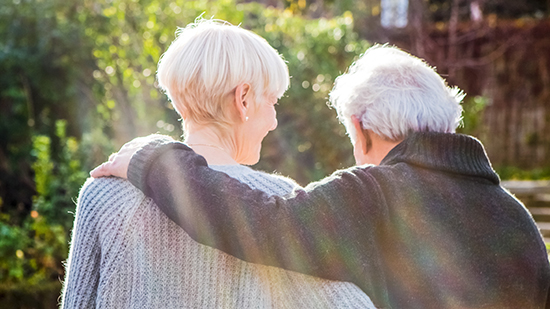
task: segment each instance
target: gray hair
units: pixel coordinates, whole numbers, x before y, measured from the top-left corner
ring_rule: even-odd
[[[395,47],[384,45],[377,45],[370,48],[354,63],[350,67],[347,73],[343,74],[336,79],[334,87],[329,96],[331,105],[337,110],[339,120],[344,124],[350,137],[354,143],[355,132],[351,120],[352,116],[358,117],[364,129],[368,129],[385,139],[395,141],[403,139],[412,131],[454,132],[461,122],[462,108],[460,104],[465,95],[460,89],[448,87],[444,79],[437,74],[434,69],[422,60]]]

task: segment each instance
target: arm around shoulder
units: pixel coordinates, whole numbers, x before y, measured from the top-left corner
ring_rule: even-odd
[[[172,143],[145,152],[137,153],[130,164],[129,173],[131,182],[138,185],[168,216],[198,242],[214,247],[246,261],[279,267],[329,279],[353,281],[348,270],[353,269],[351,263],[361,263],[360,256],[369,244],[369,237],[375,237],[368,230],[376,228],[380,202],[377,185],[367,168],[357,168],[338,172],[323,181],[297,191],[290,197],[269,196],[260,190],[255,190],[223,173],[209,169],[204,159],[182,143]],[[132,172],[135,162],[148,162],[145,168],[141,165],[139,173]]]

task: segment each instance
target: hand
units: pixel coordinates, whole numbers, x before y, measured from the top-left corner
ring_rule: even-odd
[[[121,149],[116,153],[111,154],[107,162],[105,162],[94,169],[90,172],[90,176],[94,178],[114,176],[127,179],[127,172],[132,156],[144,146],[155,139],[162,138],[168,138],[170,137],[156,134],[136,138],[129,142],[123,145]]]

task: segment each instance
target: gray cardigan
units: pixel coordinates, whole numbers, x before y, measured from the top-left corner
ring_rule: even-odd
[[[128,173],[131,182],[154,199],[161,210],[199,242],[219,249],[246,261],[279,267],[329,279],[354,282],[369,295],[378,307],[401,308],[544,308],[550,282],[550,269],[544,244],[532,217],[521,203],[500,186],[499,178],[492,169],[481,143],[472,137],[456,134],[430,133],[413,133],[389,153],[379,166],[362,166],[340,171],[287,197],[270,196],[208,168],[205,160],[182,143],[152,144],[143,148],[132,158]],[[185,195],[168,184],[183,178],[186,186]],[[239,220],[247,220],[247,225],[238,224]]]

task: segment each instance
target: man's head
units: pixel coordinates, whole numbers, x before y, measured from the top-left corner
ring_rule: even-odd
[[[358,134],[367,134],[371,132],[384,141],[397,143],[405,138],[410,132],[421,131],[444,132],[450,133],[455,131],[461,120],[462,108],[460,104],[465,95],[457,88],[450,88],[442,78],[427,64],[422,60],[407,53],[395,47],[378,45],[368,49],[357,61],[350,66],[348,72],[338,77],[330,94],[331,105],[337,110],[339,119],[345,126],[352,142],[355,146]],[[353,119],[358,123],[363,132],[357,132]]]

